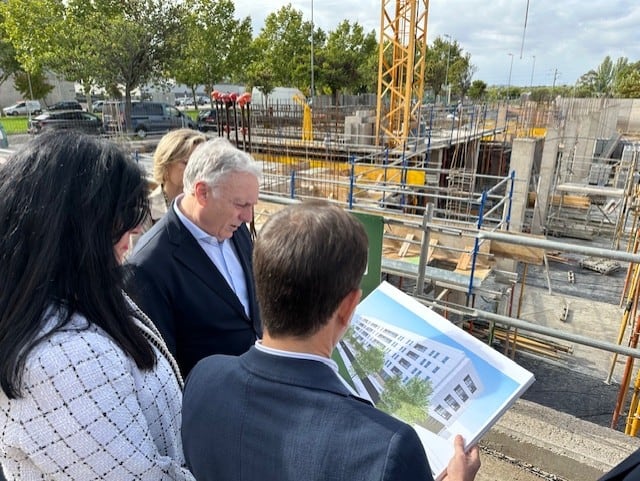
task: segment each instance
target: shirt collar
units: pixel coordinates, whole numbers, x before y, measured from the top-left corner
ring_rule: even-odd
[[[256,340],[255,346],[259,351],[276,356],[298,359],[311,360],[321,362],[329,367],[337,374],[339,373],[337,363],[331,359],[314,354],[301,352],[287,351],[265,346],[264,345],[261,340]]]
[[[180,204],[185,195],[184,193],[178,196],[173,203],[172,208],[182,223],[198,242],[204,242],[215,245],[220,245],[223,243],[207,233],[194,223],[181,211]]]

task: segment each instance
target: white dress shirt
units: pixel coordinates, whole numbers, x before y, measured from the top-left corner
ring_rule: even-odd
[[[224,278],[231,289],[233,290],[243,306],[247,316],[250,316],[249,305],[249,297],[245,275],[237,253],[232,241],[230,239],[221,241],[218,240],[204,231],[185,216],[180,209],[179,206],[184,195],[184,193],[177,198],[173,204],[174,211],[182,223],[193,236]]]
[[[360,397],[360,396],[353,388],[339,373],[339,369],[337,363],[330,358],[325,357],[310,353],[287,351],[282,350],[265,346],[264,345],[261,340],[257,340],[255,344],[256,349],[267,354],[283,357],[298,359],[311,360],[323,363],[332,369],[340,381],[342,382],[352,395]]]

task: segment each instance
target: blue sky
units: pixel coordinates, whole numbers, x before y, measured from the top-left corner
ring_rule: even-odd
[[[511,85],[529,86],[533,76],[533,85],[553,85],[554,76],[557,85],[573,85],[582,74],[598,67],[607,54],[614,59],[625,57],[634,62],[640,60],[640,2],[624,0],[592,0],[587,2],[574,0],[530,0],[526,30],[524,28],[527,0],[495,0],[491,2],[466,0],[430,0],[427,32],[428,44],[437,37],[447,34],[461,45],[463,51],[471,54],[471,61],[477,68],[474,78],[483,80],[490,85],[507,85],[511,71]],[[295,8],[302,11],[305,18],[311,21],[311,7],[313,2],[313,22],[327,32],[343,20],[358,21],[367,31],[379,29],[382,0],[260,0],[235,0],[236,15],[240,17],[251,16],[255,36],[263,25],[265,16],[290,3]],[[395,6],[393,1],[386,5]]]

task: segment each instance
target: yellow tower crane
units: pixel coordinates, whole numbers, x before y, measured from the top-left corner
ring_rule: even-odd
[[[381,25],[380,31],[376,134],[376,143],[394,146],[402,145],[408,138],[412,127],[417,127],[423,96],[427,41],[428,0],[382,0]]]

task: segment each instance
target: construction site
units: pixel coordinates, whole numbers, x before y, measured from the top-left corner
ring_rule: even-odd
[[[560,99],[541,106],[523,99],[518,102],[458,107],[454,115],[445,106],[421,106],[406,137],[392,138],[375,127],[384,120],[374,106],[309,107],[299,102],[262,108],[252,106],[249,129],[223,129],[219,132],[263,162],[264,176],[255,218],[258,229],[270,214],[288,203],[315,198],[327,199],[349,210],[379,217],[383,225],[381,279],[387,280],[534,372],[538,381],[510,412],[524,408],[533,419],[516,421],[526,434],[523,444],[511,425],[497,447],[486,441],[491,456],[527,472],[542,471],[550,479],[596,479],[637,447],[639,379],[636,374],[638,281],[640,277],[637,231],[640,214],[638,174],[640,105],[629,101]],[[587,473],[564,459],[555,469],[545,465],[551,458],[548,444],[542,448],[538,465],[526,457],[535,451],[530,421],[546,427],[539,439],[553,439],[546,430],[550,425],[584,421],[585,425],[570,430],[567,445],[552,448],[571,459],[576,435],[591,438],[590,429],[600,428],[601,441],[611,450],[608,461],[601,448],[588,443],[587,453],[576,454],[576,463],[590,467]],[[488,473],[485,479],[528,479],[508,476],[499,478]],[[548,420],[539,412],[549,405]],[[559,411],[569,418],[556,422]],[[565,387],[577,383],[568,396]],[[517,445],[525,449],[507,455]]]
[[[262,162],[264,175],[259,203],[254,210],[257,231],[270,214],[288,203],[323,198],[350,210],[379,219],[382,226],[380,280],[387,280],[533,372],[537,380],[481,442],[484,463],[477,480],[530,479],[578,480],[596,479],[640,446],[640,380],[636,360],[640,318],[637,313],[640,275],[638,224],[640,219],[640,100],[555,98],[547,102],[531,102],[528,97],[486,105],[462,101],[454,105],[423,103],[423,57],[415,54],[426,47],[427,18],[416,3],[397,1],[403,8],[390,9],[384,14],[377,96],[342,97],[338,106],[321,97],[262,105],[215,99],[220,118],[228,119],[213,135],[224,136]]]
[[[224,136],[263,164],[263,178],[254,217],[257,231],[270,215],[287,204],[321,198],[368,217],[380,226],[379,280],[388,281],[534,373],[536,381],[481,441],[482,467],[476,480],[595,480],[640,446],[640,382],[638,338],[640,331],[640,233],[640,100],[556,98],[536,103],[526,97],[487,104],[462,100],[454,105],[424,102],[424,68],[427,31],[427,4],[422,0],[383,1],[377,95],[341,96],[338,106],[325,97],[301,98],[263,105],[221,96],[212,99],[220,124],[208,136]],[[159,138],[132,141],[123,136],[118,139],[151,174],[151,154]]]

